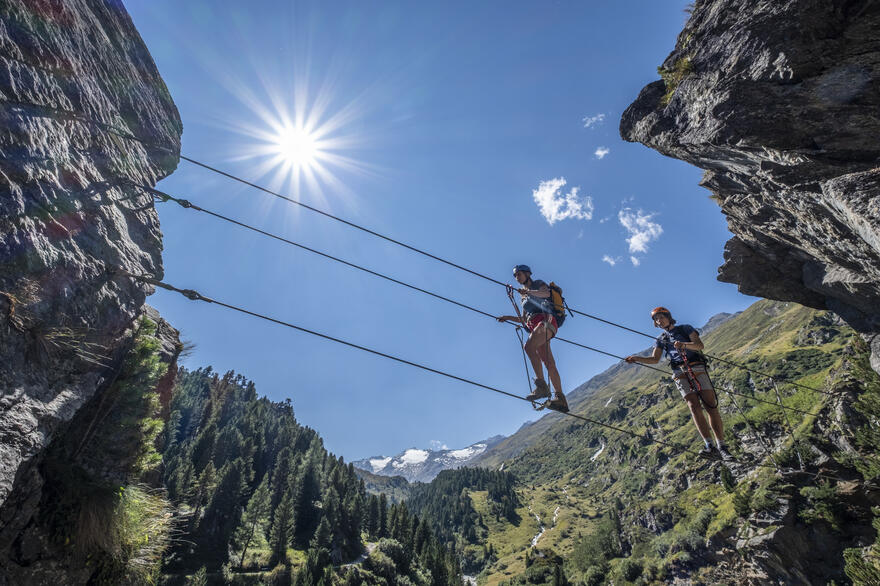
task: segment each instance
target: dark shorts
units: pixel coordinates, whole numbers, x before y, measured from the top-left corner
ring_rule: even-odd
[[[530,332],[534,331],[540,324],[547,322],[550,329],[551,333],[555,335],[558,329],[557,323],[555,317],[551,314],[540,313],[538,314],[533,314],[528,318],[527,327]]]

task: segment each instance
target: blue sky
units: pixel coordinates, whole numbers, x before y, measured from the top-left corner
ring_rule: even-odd
[[[685,2],[499,2],[469,3],[213,1],[133,0],[126,4],[175,100],[184,123],[183,153],[502,280],[510,280],[513,264],[530,264],[536,278],[559,282],[571,306],[651,332],[649,312],[655,305],[669,306],[679,321],[700,325],[716,312],[741,310],[754,301],[715,279],[728,233],[723,215],[698,183],[700,170],[618,138],[618,119],[669,52],[685,20]],[[527,393],[520,351],[512,328],[177,206],[163,203],[158,207],[164,235],[166,280],[215,298],[523,395]],[[148,300],[196,346],[185,366],[233,370],[255,381],[259,392],[275,400],[291,399],[299,421],[320,431],[329,449],[349,460],[433,445],[460,447],[496,434],[510,434],[535,414],[526,404],[219,308],[160,291]],[[493,313],[511,312],[504,289],[182,162],[160,188],[202,206]],[[576,316],[561,329],[564,336],[623,355],[646,347],[649,340]],[[614,361],[558,342],[553,346],[565,388],[572,389]],[[293,174],[283,152],[298,119],[317,139],[322,170]]]

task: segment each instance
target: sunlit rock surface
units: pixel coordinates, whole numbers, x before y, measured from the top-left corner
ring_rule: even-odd
[[[22,551],[23,544],[15,541],[32,518],[43,480],[36,469],[42,451],[52,439],[64,433],[66,423],[111,381],[148,291],[142,286],[108,273],[108,266],[161,276],[161,232],[151,198],[129,183],[153,185],[176,168],[182,126],[178,113],[149,53],[120,1],[109,0],[5,0],[0,3],[0,279],[0,501],[0,549]],[[110,125],[151,145],[114,136],[98,123]]]
[[[664,79],[649,84],[623,114],[619,131],[625,140],[640,142],[668,156],[684,160],[706,170],[702,184],[713,192],[735,236],[727,244],[718,279],[737,284],[743,293],[834,310],[872,343],[874,369],[880,371],[880,134],[880,3],[873,1],[829,2],[821,0],[784,0],[757,3],[745,0],[698,0],[672,52],[662,64]]]

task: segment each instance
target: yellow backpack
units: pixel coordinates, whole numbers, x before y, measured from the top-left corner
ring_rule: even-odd
[[[554,316],[556,318],[557,326],[561,326],[566,318],[566,309],[570,313],[572,312],[568,307],[562,294],[562,289],[552,281],[548,285],[551,294],[549,298],[552,304]]]

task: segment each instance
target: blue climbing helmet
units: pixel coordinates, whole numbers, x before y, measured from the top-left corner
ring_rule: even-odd
[[[551,281],[548,286],[551,294],[547,301],[548,307],[552,312],[556,319],[557,325],[561,327],[566,318],[566,311],[571,312],[566,303],[562,295],[562,288]],[[520,264],[513,268],[514,277],[520,271],[531,274],[532,271],[528,265]]]

